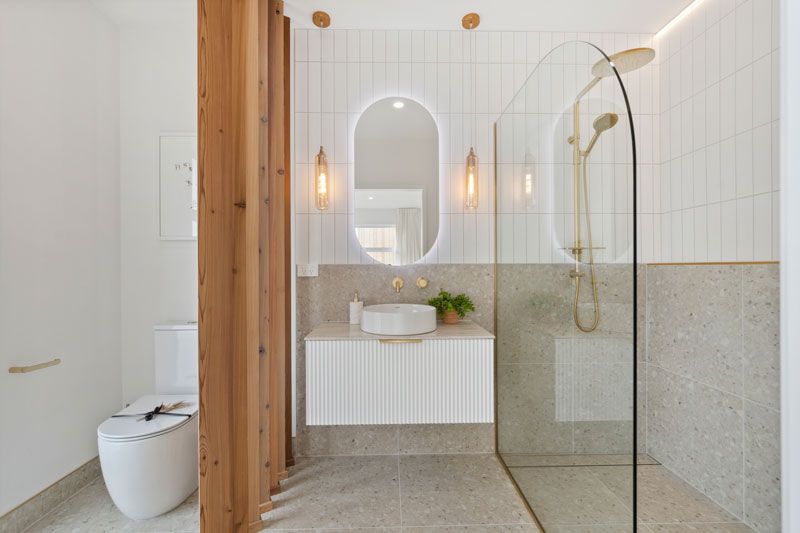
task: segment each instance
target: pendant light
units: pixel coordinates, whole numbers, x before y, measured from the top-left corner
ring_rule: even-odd
[[[329,206],[329,187],[327,157],[322,146],[320,146],[320,150],[315,159],[315,205],[318,210],[327,210]]]
[[[530,151],[526,151],[523,170],[523,189],[526,207],[535,207],[537,202],[536,189],[535,161]]]
[[[478,157],[474,150],[475,143],[476,109],[476,81],[474,63],[474,34],[471,34],[469,43],[470,47],[470,73],[472,87],[471,90],[473,100],[472,107],[472,123],[470,126],[470,140],[471,146],[465,162],[465,208],[472,210],[477,209],[479,200],[479,165]],[[469,31],[474,29],[479,25],[480,19],[479,15],[475,13],[469,13],[462,18],[462,27]]]

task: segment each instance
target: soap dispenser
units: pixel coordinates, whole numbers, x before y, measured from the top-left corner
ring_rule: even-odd
[[[349,323],[356,325],[360,324],[362,314],[363,306],[363,301],[359,300],[358,292],[359,291],[355,290],[354,298],[352,302],[350,302],[350,318]]]

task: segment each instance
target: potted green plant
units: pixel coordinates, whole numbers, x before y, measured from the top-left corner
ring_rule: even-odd
[[[460,318],[463,319],[468,311],[475,311],[475,308],[470,298],[464,294],[460,294],[454,297],[449,293],[441,289],[439,295],[428,300],[428,305],[436,308],[439,315],[442,317],[445,324],[456,324]]]

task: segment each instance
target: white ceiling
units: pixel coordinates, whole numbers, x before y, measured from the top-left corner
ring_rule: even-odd
[[[391,0],[285,0],[285,12],[300,27],[313,27],[310,14],[319,9],[331,15],[331,28],[362,29],[414,29],[461,30],[461,18],[468,12],[477,12],[481,17],[481,30],[655,33],[693,0]]]

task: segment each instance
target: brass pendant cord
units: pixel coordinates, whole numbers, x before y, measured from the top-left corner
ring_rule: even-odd
[[[583,157],[583,180],[585,216],[587,228],[588,244],[590,263],[590,271],[592,287],[594,308],[594,321],[591,327],[584,327],[580,322],[578,314],[578,305],[581,280],[580,276],[575,277],[576,287],[573,308],[574,320],[577,327],[584,332],[591,332],[595,330],[599,322],[599,310],[595,270],[593,254],[593,245],[591,227],[591,222],[589,214],[588,188],[587,185],[587,166],[588,153]],[[575,191],[575,194],[580,194],[580,191]]]

